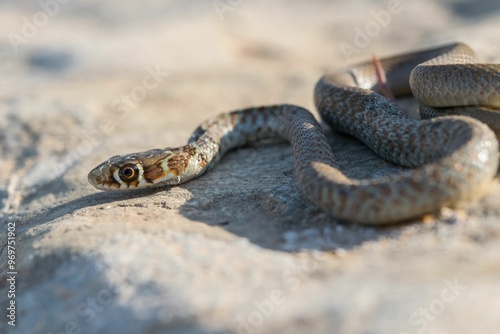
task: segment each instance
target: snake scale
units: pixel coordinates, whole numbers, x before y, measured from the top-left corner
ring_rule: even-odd
[[[499,158],[497,136],[500,136],[500,64],[475,64],[472,50],[463,43],[455,43],[434,49],[405,54],[380,60],[390,90],[397,96],[412,92],[421,103],[420,111],[424,118],[438,115],[443,117],[420,120],[409,118],[393,101],[382,96],[374,63],[367,62],[321,77],[315,88],[315,104],[323,120],[335,130],[354,136],[363,142],[381,157],[393,163],[411,168],[400,173],[376,179],[362,180],[352,179],[343,174],[319,124],[311,113],[302,107],[291,105],[276,105],[244,109],[222,114],[207,120],[196,129],[186,145],[178,148],[153,149],[146,152],[115,156],[97,166],[88,175],[89,182],[100,190],[132,189],[163,185],[177,185],[199,176],[212,167],[229,150],[252,141],[282,136],[291,143],[294,155],[294,175],[304,195],[320,208],[335,218],[346,221],[371,224],[387,224],[410,219],[480,196],[497,173]],[[476,117],[483,122],[460,114]],[[452,116],[442,116],[446,111]]]

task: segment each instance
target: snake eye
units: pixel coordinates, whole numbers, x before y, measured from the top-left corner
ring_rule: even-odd
[[[123,182],[131,182],[138,178],[139,172],[137,166],[133,164],[128,164],[123,166],[122,166],[119,171],[119,176]]]

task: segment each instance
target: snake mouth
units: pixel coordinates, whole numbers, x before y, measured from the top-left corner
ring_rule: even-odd
[[[88,180],[91,185],[100,190],[114,190],[120,188],[120,183],[115,180],[111,171],[110,166],[106,164],[102,164],[89,172],[88,176]]]

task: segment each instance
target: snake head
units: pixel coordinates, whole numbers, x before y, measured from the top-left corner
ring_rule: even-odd
[[[156,149],[141,153],[114,156],[100,164],[89,172],[88,177],[88,181],[96,188],[102,190],[121,190],[150,187],[162,182],[175,178],[177,175],[170,170],[168,161],[177,155],[168,149]]]

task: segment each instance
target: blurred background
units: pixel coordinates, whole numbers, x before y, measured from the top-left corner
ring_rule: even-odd
[[[211,173],[196,183],[148,197],[132,199],[99,196],[87,182],[87,171],[112,155],[161,147],[182,145],[200,122],[221,112],[249,106],[282,103],[299,104],[316,113],[312,99],[313,86],[324,72],[377,56],[381,57],[461,40],[471,46],[482,62],[500,62],[500,2],[495,0],[286,1],[242,0],[112,0],[108,1],[44,0],[34,1],[6,0],[0,1],[0,143],[2,222],[18,222],[19,269],[18,328],[0,324],[2,333],[194,333],[199,332],[230,333],[302,333],[467,333],[473,328],[480,333],[495,333],[500,325],[492,310],[499,309],[498,264],[498,196],[490,196],[467,212],[467,219],[451,217],[462,224],[430,223],[383,229],[341,225],[325,216],[302,198],[293,182],[291,149],[287,146],[235,153],[218,167],[221,174]],[[397,170],[374,157],[355,140],[335,138],[354,169],[365,160]],[[441,302],[442,291],[454,291],[457,303]],[[2,306],[6,301],[5,285],[0,285]],[[421,309],[431,309],[429,317],[419,313]],[[362,178],[378,173],[359,171]],[[467,288],[464,293],[457,279]]]

